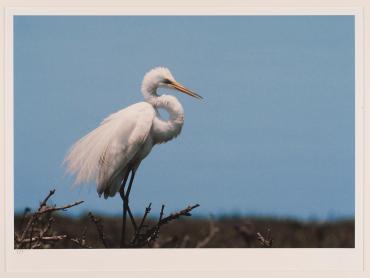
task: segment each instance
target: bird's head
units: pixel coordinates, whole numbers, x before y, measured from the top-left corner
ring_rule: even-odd
[[[151,96],[155,96],[157,88],[160,87],[175,89],[181,92],[202,100],[201,96],[193,92],[177,82],[171,73],[168,68],[162,67],[156,67],[145,74],[142,84],[142,92],[146,98]]]

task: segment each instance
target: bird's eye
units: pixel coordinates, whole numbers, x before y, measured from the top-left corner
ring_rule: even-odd
[[[171,84],[172,82],[168,79],[164,79],[162,82],[162,83],[167,84]]]

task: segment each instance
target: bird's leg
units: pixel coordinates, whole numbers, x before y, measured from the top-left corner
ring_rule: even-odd
[[[135,171],[132,171],[131,174],[129,185],[125,195],[125,199],[128,203],[129,196],[131,191],[131,189],[135,175]]]
[[[128,201],[130,199],[128,199],[131,189],[135,174],[135,172],[133,171],[131,171],[131,175],[129,185],[125,195],[124,190],[124,185],[121,189],[120,192],[121,198],[123,195],[123,213],[121,237],[121,243],[120,247],[122,248],[126,246],[125,240],[126,234],[126,225],[127,211],[129,210]],[[129,214],[133,215],[130,213],[129,213]],[[121,192],[122,190],[122,194]]]
[[[122,223],[121,240],[120,246],[122,249],[125,245],[125,242],[124,235],[126,227],[126,213],[125,196],[125,185],[126,185],[129,173],[129,171],[126,172],[128,173],[126,173],[119,191],[123,204],[123,216]]]
[[[127,173],[125,175],[123,180],[119,191],[122,201],[124,201],[125,191],[124,193],[125,186],[127,182],[129,174],[129,171],[127,171]]]
[[[130,219],[136,233],[137,227],[137,226],[132,213],[129,206],[129,196],[131,189],[135,174],[135,173],[136,172],[132,171],[130,182],[127,190],[125,196],[125,201],[123,202],[127,203],[127,209]]]
[[[126,185],[129,173],[129,171],[128,171],[124,178],[124,181],[123,179],[122,184],[119,192],[121,197],[122,201],[125,202],[125,193],[124,188],[125,190],[125,185]],[[129,215],[130,219],[136,233],[137,226],[132,213],[130,208],[128,204],[127,206],[127,211]]]
[[[124,201],[126,205],[127,203],[127,211],[129,215],[130,219],[136,233],[137,226],[132,213],[129,206],[129,197],[131,189],[135,175],[135,171],[132,171],[131,174],[129,185],[125,195],[125,199]]]

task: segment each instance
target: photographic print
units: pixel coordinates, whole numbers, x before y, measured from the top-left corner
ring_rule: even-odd
[[[355,248],[355,16],[349,15],[251,16],[68,16],[14,15],[14,75],[14,249],[175,248]]]

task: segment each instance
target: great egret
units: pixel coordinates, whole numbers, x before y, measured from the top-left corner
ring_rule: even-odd
[[[154,145],[166,142],[174,138],[180,134],[184,120],[184,111],[182,105],[173,95],[157,95],[157,89],[161,87],[172,88],[196,98],[201,99],[202,97],[178,83],[167,68],[157,67],[146,73],[142,82],[141,91],[146,101],[137,103],[112,114],[102,121],[99,126],[75,143],[71,148],[65,159],[67,166],[67,172],[76,174],[76,184],[94,181],[96,182],[99,196],[104,195],[104,198],[113,197],[119,191],[124,204],[124,226],[127,209],[130,214],[132,222],[134,222],[128,206],[128,198],[136,172],[141,162],[150,152]],[[167,110],[170,116],[168,120],[161,119],[158,112],[159,108]],[[129,185],[125,193],[125,185],[131,172]]]

